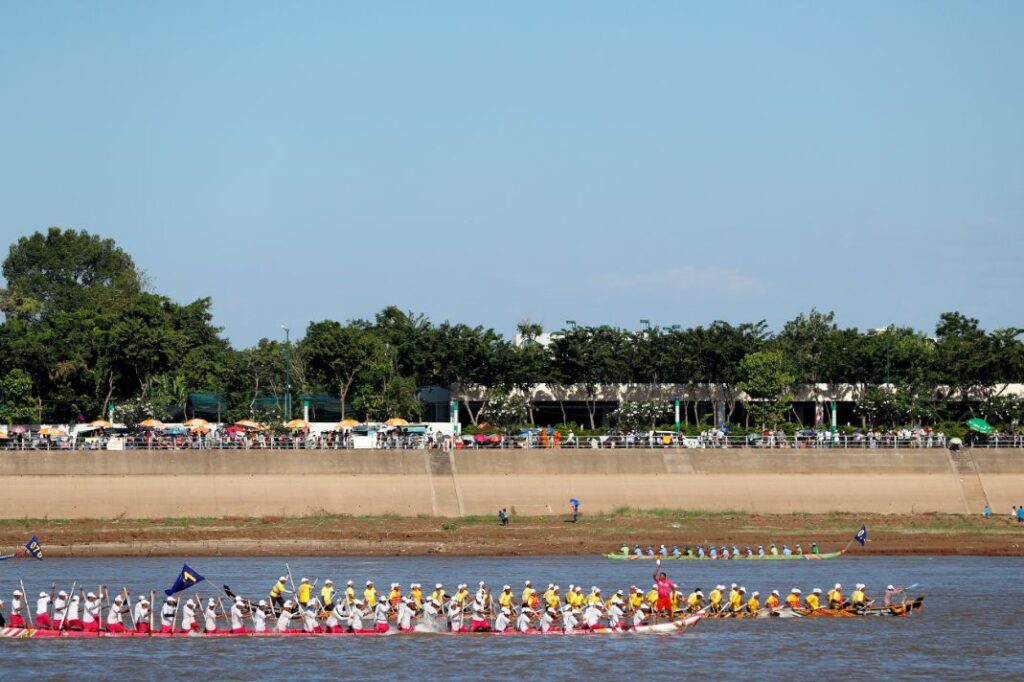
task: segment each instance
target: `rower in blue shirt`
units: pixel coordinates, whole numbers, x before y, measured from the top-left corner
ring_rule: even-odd
[[[750,547],[751,546],[745,546],[745,554],[748,558],[749,557],[753,556],[753,552]]]
[[[697,547],[697,556],[702,559],[706,557],[706,553],[704,548],[702,545]]]
[[[634,548],[634,555],[637,556],[642,556],[643,554],[641,548],[639,544],[636,544]]]
[[[791,556],[792,554],[792,550],[787,546],[789,545],[784,544],[783,547],[782,554],[785,556]]]
[[[713,559],[717,559],[718,555],[716,547],[714,545],[710,545],[710,558]]]
[[[758,556],[762,556],[761,557],[765,556],[765,551],[763,547],[764,546],[759,545],[758,552]]]
[[[722,546],[721,549],[721,554],[723,559],[728,559],[730,558],[730,554],[728,549],[726,546]]]
[[[732,547],[732,553],[733,557],[738,557],[740,556],[740,552],[737,546],[734,544]]]
[[[667,557],[668,555],[668,551],[665,545],[663,544],[662,543],[659,550],[659,554],[663,557]]]
[[[674,545],[672,551],[672,555],[675,557],[679,557],[681,556],[681,552],[678,546],[679,545]]]
[[[652,557],[656,555],[652,546],[648,546],[646,551],[646,555]]]

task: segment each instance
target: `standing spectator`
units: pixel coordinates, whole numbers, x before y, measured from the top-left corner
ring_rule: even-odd
[[[990,507],[987,503],[984,507],[982,515],[986,519],[990,518],[991,514],[991,509]]]
[[[572,498],[570,501],[572,512],[572,523],[578,523],[579,511],[580,503],[578,499]]]

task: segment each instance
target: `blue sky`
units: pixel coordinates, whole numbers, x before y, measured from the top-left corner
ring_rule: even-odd
[[[927,2],[844,3],[396,2],[3,3],[0,7],[0,243],[55,224],[115,237],[148,273],[155,289],[182,301],[212,295],[216,321],[237,346],[321,319],[367,317],[389,303],[442,319],[489,325],[509,334],[524,317],[558,329],[567,319],[637,328],[642,317],[662,325],[767,319],[773,328],[810,307],[836,310],[839,323],[864,328],[896,322],[931,330],[940,311],[960,309],[991,327],[1020,325],[1024,204],[1024,40],[1024,2]]]

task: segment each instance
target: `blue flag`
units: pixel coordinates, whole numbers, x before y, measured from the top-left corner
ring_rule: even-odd
[[[25,544],[25,549],[28,554],[38,560],[43,560],[43,551],[37,537],[33,535],[30,540]]]
[[[854,539],[862,546],[866,545],[867,538],[867,534],[868,536],[866,525],[862,525],[862,528],[855,534]]]
[[[183,564],[183,567],[173,586],[169,589],[164,590],[165,594],[169,596],[194,586],[205,579],[204,577],[186,564]]]

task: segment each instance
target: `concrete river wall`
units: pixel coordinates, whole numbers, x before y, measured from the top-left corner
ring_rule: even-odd
[[[1024,502],[1024,450],[990,450],[953,454],[941,449],[901,450],[634,450],[467,450],[448,452],[423,450],[24,452],[0,453],[0,487],[5,500],[3,518],[143,518],[255,516],[296,516],[317,514],[462,516],[494,513],[501,506],[523,515],[564,514],[570,497],[580,498],[584,512],[608,511],[621,507],[749,511],[754,512],[979,513],[986,502],[999,511]]]

